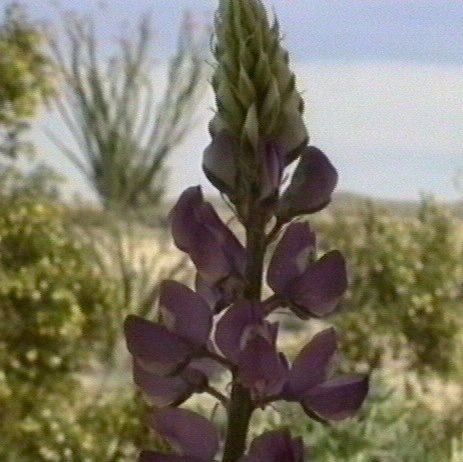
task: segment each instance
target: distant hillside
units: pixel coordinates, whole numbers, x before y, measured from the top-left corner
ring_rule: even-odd
[[[407,217],[416,215],[419,205],[418,201],[389,200],[373,198],[361,194],[346,192],[339,192],[334,194],[330,209],[338,211],[341,210],[345,213],[354,213],[365,206],[368,201],[383,209],[388,211],[392,214]]]
[[[365,206],[367,202],[371,202],[377,206],[394,215],[405,217],[415,217],[419,207],[419,201],[388,200],[373,198],[359,194],[347,192],[340,192],[334,194],[332,202],[326,210],[327,215],[333,212],[341,212],[348,215],[355,215]],[[76,207],[71,207],[67,210],[71,217],[80,221],[84,220],[88,223],[98,224],[101,220],[101,209],[95,207],[95,204],[81,204]],[[157,210],[149,213],[149,219],[147,216],[147,223],[156,226],[165,227],[167,224],[167,218],[168,214],[175,202],[174,200],[166,200]],[[231,216],[230,210],[225,202],[221,199],[219,195],[216,195],[205,198],[211,202],[219,213],[225,218]],[[446,204],[453,212],[456,218],[463,219],[463,201],[455,201]]]
[[[341,210],[346,213],[354,213],[364,206],[366,202],[371,202],[377,206],[382,208],[396,215],[406,217],[415,216],[418,210],[420,203],[419,201],[393,200],[379,199],[348,192],[340,192],[334,194],[333,200],[330,206],[331,210]],[[454,201],[445,203],[453,212],[457,218],[463,219],[463,201]]]
[[[420,203],[419,201],[394,200],[378,199],[355,193],[347,192],[338,192],[333,195],[333,199],[327,211],[341,211],[347,214],[354,214],[364,207],[367,202],[371,202],[377,206],[395,215],[406,217],[416,216]],[[445,203],[455,214],[459,218],[463,218],[463,201]],[[219,196],[214,196],[206,198],[219,210],[227,214],[227,205],[221,200]]]

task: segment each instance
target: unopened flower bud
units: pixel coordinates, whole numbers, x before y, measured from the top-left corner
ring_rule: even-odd
[[[212,81],[212,85],[216,95],[217,111],[209,126],[213,141],[206,151],[203,165],[206,174],[213,184],[233,200],[233,191],[239,188],[235,181],[258,183],[262,172],[259,154],[262,145],[268,142],[276,143],[282,151],[285,166],[297,158],[301,150],[307,144],[308,136],[303,117],[303,102],[296,88],[294,75],[289,68],[288,52],[282,48],[279,27],[276,21],[271,25],[261,0],[221,0],[215,22],[216,41],[214,52],[217,64]],[[232,149],[223,149],[224,137],[234,138]],[[220,164],[228,165],[227,171]]]

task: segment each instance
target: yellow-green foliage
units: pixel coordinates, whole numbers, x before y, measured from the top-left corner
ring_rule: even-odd
[[[52,64],[44,49],[45,36],[36,25],[30,22],[21,8],[13,4],[5,9],[4,20],[0,25],[0,125],[10,126],[15,124],[19,121],[26,120],[33,116],[42,100],[53,93]]]
[[[75,378],[75,374],[94,361],[101,360],[113,346],[114,336],[119,336],[121,328],[119,321],[121,309],[118,305],[114,284],[96,272],[87,251],[66,228],[61,212],[57,207],[25,197],[13,199],[0,198],[0,432],[3,442],[0,449],[0,460],[8,460],[9,454],[16,454],[14,461],[69,460],[64,458],[47,458],[40,452],[63,433],[61,426],[75,432],[80,427],[72,425],[73,420],[83,419],[80,408],[89,406],[88,397]],[[61,423],[49,427],[54,420]],[[82,460],[74,454],[73,460]],[[120,402],[118,406],[128,407]],[[100,421],[106,417],[102,413]]]
[[[130,386],[125,390],[117,389],[97,397],[92,393],[86,393],[76,387],[69,389],[65,394],[63,389],[59,392],[49,393],[42,397],[40,406],[30,412],[20,421],[15,422],[16,434],[9,431],[2,434],[2,445],[0,449],[0,460],[7,462],[37,462],[41,461],[66,462],[135,462],[140,447],[150,447],[150,431],[139,416],[146,415],[147,410],[141,398],[136,399]]]
[[[346,311],[335,319],[344,335],[343,351],[354,364],[366,361],[372,366],[380,364],[386,354],[407,361],[408,365],[423,371],[432,370],[442,374],[450,374],[457,361],[463,317],[462,288],[463,262],[461,244],[458,238],[459,225],[446,209],[425,198],[415,219],[398,218],[367,203],[358,217],[337,216],[333,222],[323,225],[322,233],[330,247],[337,247],[345,253],[351,270],[350,289],[346,302]]]
[[[42,379],[36,374],[49,374],[77,371],[91,357],[95,358],[104,345],[103,341],[96,343],[98,339],[103,340],[106,335],[102,322],[105,318],[105,312],[113,307],[114,288],[111,282],[103,279],[89,262],[89,255],[79,242],[67,231],[59,210],[55,206],[24,199],[0,200],[0,303],[2,307],[0,314],[0,325],[2,342],[0,351],[5,352],[8,362],[7,371],[14,375],[24,376],[33,381]]]

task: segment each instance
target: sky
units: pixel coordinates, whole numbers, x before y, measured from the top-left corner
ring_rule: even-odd
[[[265,2],[276,11],[284,37],[284,45],[289,50],[299,87],[307,103],[307,121],[312,143],[324,149],[340,172],[340,189],[390,199],[417,199],[421,193],[432,193],[444,200],[458,199],[463,193],[454,188],[454,178],[463,167],[463,25],[463,1],[456,0],[274,0]],[[109,47],[125,28],[145,11],[151,11],[156,31],[156,59],[163,64],[175,51],[176,35],[185,8],[193,11],[198,22],[211,21],[216,3],[212,0],[113,0],[102,7],[100,1],[82,0],[77,2],[59,1],[60,8],[93,14],[96,20],[101,41]],[[201,155],[208,141],[206,125],[212,114],[213,98],[209,92],[196,113],[196,128],[171,158],[169,196],[175,196],[189,185],[202,184],[212,192],[201,172]],[[34,127],[33,136],[47,159],[71,178],[70,185],[88,197],[89,191],[83,180],[44,135],[44,127],[68,137],[55,114],[46,114]],[[27,5],[32,17],[53,23],[58,20],[57,8],[47,0],[28,0]],[[162,64],[155,76],[161,88],[166,82]]]

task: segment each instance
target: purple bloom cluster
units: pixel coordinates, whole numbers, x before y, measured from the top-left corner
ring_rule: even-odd
[[[345,262],[339,251],[331,251],[316,259],[316,236],[307,223],[299,222],[289,223],[272,256],[267,273],[267,281],[274,294],[264,302],[245,298],[247,250],[204,198],[199,187],[190,187],[181,195],[171,214],[173,238],[178,248],[189,254],[197,270],[196,291],[174,281],[164,281],[161,287],[159,305],[162,322],[152,322],[136,316],[129,316],[124,324],[128,348],[134,359],[134,381],[160,410],[151,419],[151,426],[169,441],[179,454],[173,456],[143,451],[140,461],[211,462],[218,449],[218,437],[212,423],[191,412],[171,407],[180,405],[194,393],[209,392],[209,377],[220,367],[231,369],[233,380],[249,391],[253,408],[262,408],[276,400],[298,401],[309,416],[321,421],[342,419],[353,416],[362,404],[368,389],[368,378],[364,376],[331,377],[332,364],[337,348],[334,328],[325,329],[310,340],[291,364],[277,348],[278,324],[269,320],[269,316],[277,307],[287,307],[302,319],[326,317],[334,312],[347,286]],[[336,181],[332,178],[336,173],[324,154],[316,148],[307,148],[289,186],[276,203],[275,214],[288,217],[317,210],[328,203]],[[240,462],[302,461],[302,443],[285,432],[270,432],[256,439]],[[274,180],[270,174],[266,190]],[[308,207],[304,208],[303,197],[307,198]],[[222,404],[228,405],[225,396]]]
[[[301,438],[292,438],[286,430],[263,433],[246,448],[246,436],[253,411],[278,400],[299,403],[309,417],[322,422],[352,417],[359,409],[368,391],[368,376],[332,376],[333,362],[337,352],[336,332],[332,327],[319,332],[302,349],[291,364],[277,346],[279,326],[271,315],[278,308],[288,309],[301,319],[325,318],[335,313],[347,286],[346,264],[342,255],[334,249],[318,258],[316,236],[309,224],[294,219],[321,210],[330,203],[337,181],[337,172],[323,151],[308,145],[308,137],[301,118],[303,106],[287,67],[287,55],[279,49],[278,24],[270,29],[261,2],[229,1],[221,0],[216,28],[221,40],[216,53],[222,61],[214,79],[219,109],[210,128],[212,140],[204,153],[203,168],[207,177],[228,201],[245,230],[246,240],[243,244],[202,195],[201,187],[191,187],[183,192],[171,213],[171,231],[176,246],[189,255],[196,269],[195,290],[174,281],[163,281],[160,291],[160,321],[153,322],[131,315],[125,321],[125,336],[133,361],[134,381],[158,408],[150,420],[151,427],[169,442],[175,454],[144,451],[140,456],[140,462],[213,462],[220,447],[217,431],[210,421],[192,412],[178,407],[194,393],[207,393],[217,398],[227,411],[228,424],[222,462],[304,462],[304,449]],[[230,396],[212,386],[211,377],[226,368],[232,375]],[[270,245],[281,235],[270,259],[265,279],[273,294],[264,301],[261,296],[265,257]],[[293,161],[298,161],[290,181],[286,183],[285,170]],[[262,32],[251,33],[257,20]],[[264,116],[272,108],[276,111],[268,121]],[[257,64],[253,68],[252,53],[258,53]],[[233,77],[239,68],[238,87]],[[246,40],[239,34],[250,34]]]

